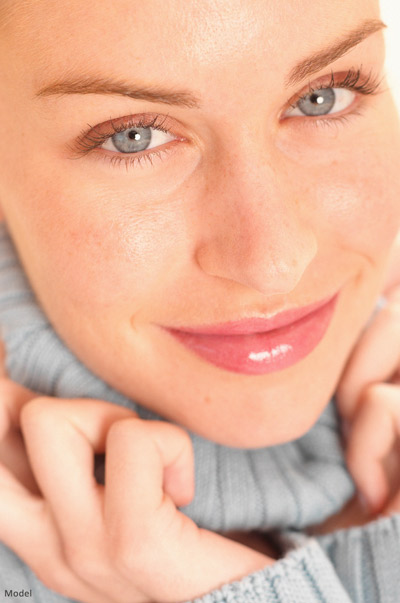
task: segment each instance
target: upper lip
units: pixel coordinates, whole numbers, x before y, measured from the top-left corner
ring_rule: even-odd
[[[181,331],[201,335],[242,335],[246,334],[266,332],[286,326],[296,322],[302,318],[318,310],[332,300],[335,294],[313,303],[306,306],[288,309],[267,318],[258,316],[222,323],[201,325],[194,327],[190,326],[168,327],[164,327],[169,330],[176,331]]]

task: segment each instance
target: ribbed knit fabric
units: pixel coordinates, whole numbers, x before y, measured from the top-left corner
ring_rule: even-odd
[[[200,526],[214,530],[221,530],[292,527],[299,528],[321,522],[338,510],[354,493],[354,485],[347,472],[337,431],[337,418],[334,404],[330,403],[314,427],[303,437],[293,442],[273,447],[248,450],[225,447],[191,433],[195,463],[196,497],[183,511]],[[4,224],[0,224],[0,336],[6,346],[6,367],[11,379],[42,394],[68,398],[89,397],[110,401],[136,410],[143,419],[162,419],[114,390],[92,373],[76,358],[55,333],[38,304],[22,269],[15,250]]]
[[[195,599],[192,603],[323,603],[350,603],[351,600],[338,579],[332,566],[324,555],[319,546],[313,539],[309,539],[307,545],[288,554],[284,559],[265,569],[254,573],[241,581],[231,583],[200,598]]]
[[[317,540],[331,560],[338,576],[346,588],[352,601],[356,603],[400,603],[400,515],[396,514],[390,517],[385,517],[370,523],[365,526],[336,531],[335,533],[318,537]]]
[[[339,438],[335,407],[331,401],[315,425],[305,436],[291,443],[262,449],[244,450],[225,447],[191,434],[195,456],[196,497],[193,502],[181,510],[203,527],[214,530],[280,528],[287,530],[289,546],[297,547],[273,565],[197,599],[197,603],[253,603],[346,603],[351,600],[365,603],[398,603],[400,599],[400,582],[394,569],[400,567],[399,534],[399,516],[374,522],[367,527],[341,531],[328,536],[311,539],[293,531],[322,521],[340,508],[354,493],[353,483],[346,470]],[[90,397],[102,399],[134,409],[145,419],[161,418],[129,400],[111,388],[80,363],[57,336],[39,306],[24,274],[4,225],[0,225],[0,316],[1,336],[6,348],[7,371],[12,379],[43,394],[65,397]],[[64,603],[68,600],[53,593],[41,584],[29,569],[6,547],[0,544],[0,598],[5,589],[32,589],[34,603]],[[371,593],[369,599],[363,598],[367,591]]]
[[[317,543],[310,539],[306,546],[289,553],[284,559],[239,581],[228,584],[204,596],[186,603],[350,603],[350,599],[337,577],[331,564]],[[71,599],[67,599],[46,588],[17,556],[0,544],[0,601],[11,601],[22,603],[29,601],[36,603],[76,603]],[[32,598],[21,598],[3,599],[6,589],[32,589]]]

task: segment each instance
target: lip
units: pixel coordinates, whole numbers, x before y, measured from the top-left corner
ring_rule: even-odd
[[[312,352],[325,335],[333,316],[339,292],[336,294],[312,304],[298,308],[290,309],[267,318],[255,317],[225,323],[195,327],[162,327],[181,344],[211,364],[232,372],[253,375],[260,375],[282,370],[298,362]]]
[[[220,335],[242,335],[256,333],[266,332],[291,324],[309,314],[319,309],[332,299],[332,295],[319,301],[299,308],[293,308],[276,314],[270,317],[254,317],[222,323],[209,325],[202,325],[198,327],[188,327],[184,326],[174,327],[167,327],[169,330],[182,331],[189,333],[199,334]]]

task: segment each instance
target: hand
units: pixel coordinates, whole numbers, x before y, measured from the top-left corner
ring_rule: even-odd
[[[37,394],[13,382],[7,378],[4,363],[4,352],[1,340],[0,343],[0,471],[6,469],[11,472],[18,480],[22,484],[33,493],[39,493],[38,487],[34,478],[26,452],[25,446],[19,426],[19,415],[22,408],[26,403],[38,395]]]
[[[2,496],[0,500],[0,538],[22,558],[48,587],[66,596],[88,603],[140,603],[189,600],[273,563],[274,559],[214,533],[199,528],[175,507],[188,504],[192,498],[194,486],[192,448],[188,435],[179,427],[168,423],[140,420],[133,412],[102,401],[85,399],[64,400],[40,397],[24,401],[14,415],[14,420],[21,428],[35,478],[40,489],[40,494],[33,494],[18,481],[12,473],[3,468],[0,474]],[[106,452],[105,486],[98,485],[93,476],[94,454]]]
[[[363,495],[364,503],[372,514],[387,514],[400,511],[400,324],[400,286],[392,289],[386,294],[387,304],[378,314],[360,338],[347,365],[337,392],[338,409],[345,423],[346,455],[347,464],[359,491]]]

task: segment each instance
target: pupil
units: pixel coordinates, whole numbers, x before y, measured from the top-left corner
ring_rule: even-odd
[[[323,104],[324,100],[324,99],[320,94],[314,93],[313,93],[310,100],[313,104],[317,104],[318,105]]]
[[[138,140],[140,139],[140,135],[137,131],[133,130],[131,130],[128,135],[130,139],[134,140]]]
[[[152,140],[152,133],[151,128],[145,128],[137,127],[117,133],[112,137],[112,141],[117,150],[124,153],[136,153],[145,150],[150,144]]]
[[[328,88],[307,94],[299,103],[299,109],[303,114],[311,116],[321,116],[329,113],[335,105],[336,97],[334,89],[329,88]]]

